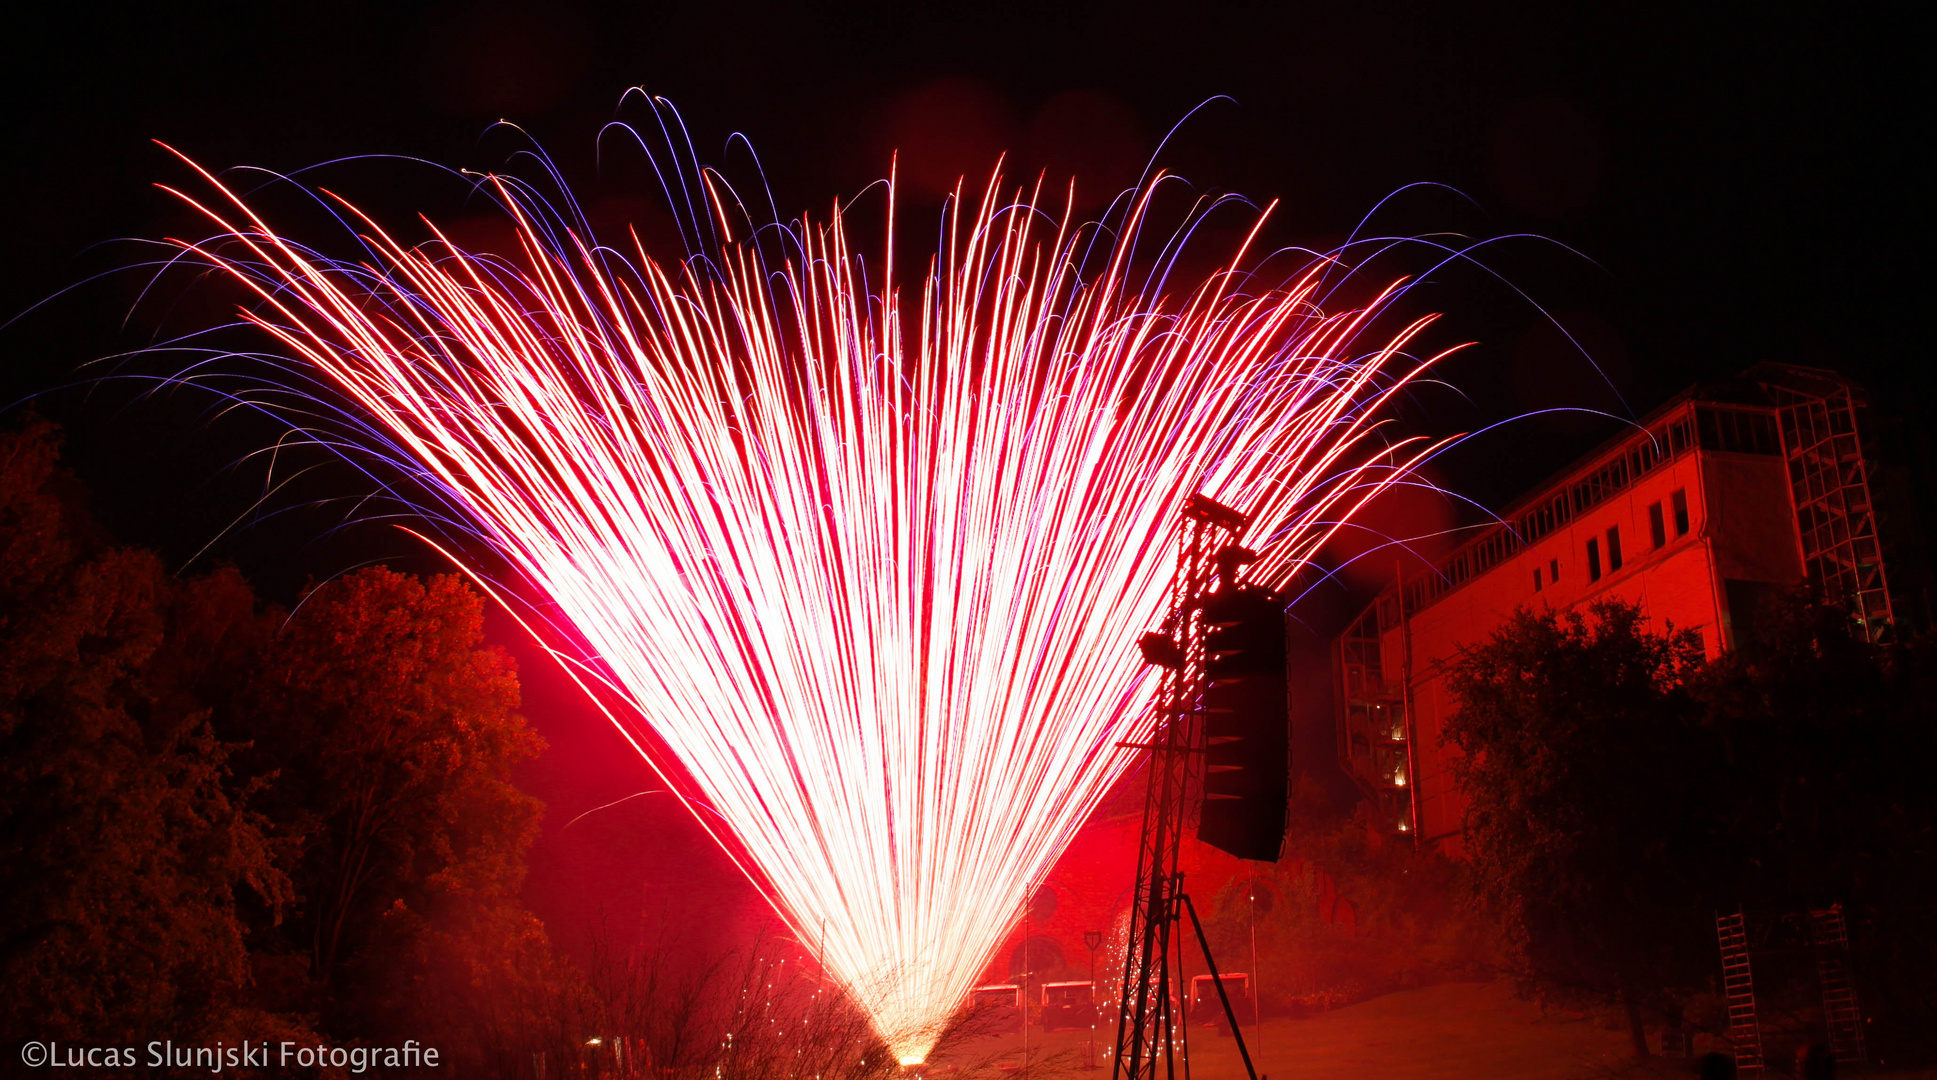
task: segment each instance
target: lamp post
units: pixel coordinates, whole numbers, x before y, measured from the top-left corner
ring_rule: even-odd
[[[1084,932],[1083,941],[1090,954],[1091,1020],[1089,1031],[1088,1054],[1086,1068],[1094,1069],[1098,1067],[1094,1053],[1094,1037],[1098,1011],[1096,1004],[1096,955],[1104,936],[1100,931],[1092,930]]]

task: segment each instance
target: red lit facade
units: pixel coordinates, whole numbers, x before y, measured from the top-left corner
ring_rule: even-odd
[[[1609,596],[1634,603],[1656,624],[1697,630],[1710,657],[1734,646],[1776,595],[1807,580],[1822,597],[1846,606],[1864,634],[1885,633],[1893,618],[1860,434],[1862,392],[1830,372],[1765,363],[1730,385],[1692,388],[1657,410],[1631,433],[1606,444],[1515,503],[1428,574],[1387,587],[1334,644],[1339,762],[1394,832],[1413,833],[1457,855],[1465,802],[1451,775],[1456,749],[1440,745],[1444,724],[1453,706],[1443,677],[1463,646],[1480,643],[1518,608],[1569,608]]]

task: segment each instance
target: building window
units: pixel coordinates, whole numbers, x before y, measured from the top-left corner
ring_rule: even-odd
[[[1557,583],[1560,575],[1560,570],[1557,558],[1550,560],[1549,567],[1549,578],[1550,582]]]
[[[1533,571],[1533,586],[1535,591],[1538,592],[1542,590],[1542,570],[1536,566]]]
[[[1601,567],[1599,545],[1598,539],[1589,539],[1586,544],[1586,553],[1590,582],[1598,581],[1601,576]]]
[[[1676,537],[1685,535],[1689,532],[1690,522],[1688,504],[1685,489],[1676,489],[1671,497]]]
[[[1619,571],[1623,564],[1621,545],[1618,527],[1610,527],[1606,532],[1608,567],[1609,573]]]
[[[1768,412],[1698,407],[1696,414],[1699,444],[1704,450],[1771,455],[1782,453],[1774,415]]]
[[[1649,524],[1651,541],[1654,549],[1659,549],[1665,546],[1667,539],[1663,508],[1661,502],[1655,502],[1648,507]]]

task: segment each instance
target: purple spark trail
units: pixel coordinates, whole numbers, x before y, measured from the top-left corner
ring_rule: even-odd
[[[1045,873],[1132,757],[1112,746],[1145,730],[1153,685],[1132,643],[1162,613],[1178,507],[1196,490],[1253,513],[1263,580],[1295,573],[1354,511],[1428,457],[1439,444],[1380,440],[1381,409],[1432,364],[1404,354],[1428,317],[1369,347],[1360,343],[1400,286],[1348,311],[1320,311],[1325,263],[1283,286],[1250,293],[1241,247],[1225,269],[1168,299],[1131,269],[1132,243],[1101,247],[1094,228],[1002,197],[995,177],[972,212],[955,201],[909,320],[898,291],[867,286],[838,206],[827,224],[797,223],[784,261],[730,237],[712,258],[662,266],[636,245],[627,259],[549,224],[521,188],[490,181],[517,223],[522,261],[468,255],[442,239],[407,247],[351,207],[376,264],[331,262],[280,236],[210,173],[217,199],[187,199],[217,224],[217,237],[179,244],[253,292],[243,317],[274,337],[303,375],[333,384],[385,444],[369,448],[415,471],[554,608],[593,655],[566,658],[582,678],[616,690],[637,714],[613,716],[637,747],[642,723],[667,744],[732,833],[721,840],[905,1062],[921,1061]],[[1134,236],[1148,219],[1154,183],[1129,204],[1118,235]],[[709,185],[710,210],[724,229],[729,204]]]

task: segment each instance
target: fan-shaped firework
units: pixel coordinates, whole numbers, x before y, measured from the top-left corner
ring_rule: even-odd
[[[1231,268],[1166,300],[1125,243],[1001,197],[993,181],[973,213],[956,200],[911,313],[887,282],[871,290],[836,209],[829,223],[785,230],[788,256],[742,241],[672,266],[595,247],[510,183],[492,182],[522,241],[518,259],[472,256],[443,241],[406,247],[361,214],[371,264],[333,263],[278,235],[210,175],[221,199],[200,206],[221,234],[182,246],[254,291],[245,316],[353,404],[384,453],[413,470],[539,593],[593,651],[582,670],[599,674],[676,755],[733,835],[722,839],[904,1061],[920,1061],[1046,871],[1131,757],[1113,745],[1141,732],[1151,686],[1133,642],[1163,611],[1179,506],[1195,490],[1254,513],[1264,576],[1296,571],[1350,512],[1425,456],[1423,444],[1373,445],[1374,416],[1424,365],[1396,359],[1427,319],[1366,350],[1358,338],[1395,292],[1340,314],[1317,310],[1323,266],[1283,287],[1256,292]],[[1135,236],[1150,211],[1150,187],[1120,214],[1117,236]],[[723,229],[729,203],[708,205]]]

